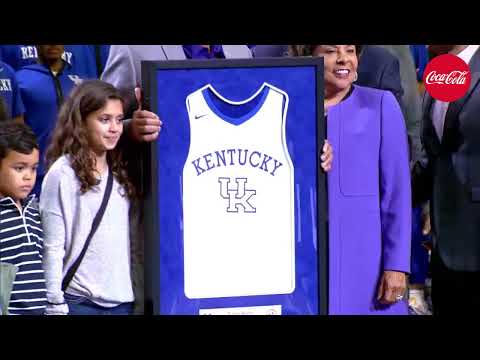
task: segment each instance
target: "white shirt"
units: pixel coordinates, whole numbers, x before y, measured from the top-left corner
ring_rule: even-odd
[[[444,127],[445,118],[448,107],[450,103],[437,100],[435,100],[432,106],[431,113],[432,121],[438,137],[440,141],[442,140]],[[457,55],[459,57],[468,64],[473,56],[480,46],[480,45],[469,45]]]
[[[101,180],[98,189],[88,191],[83,195],[79,194],[79,182],[67,156],[62,156],[52,165],[43,182],[40,209],[44,230],[44,255],[43,260],[48,302],[60,303],[64,301],[61,285],[63,277],[78,257],[88,236],[96,213],[102,201],[106,185],[106,175]],[[130,269],[129,200],[121,195],[121,185],[114,179],[111,196],[101,222],[81,263],[67,290],[68,294],[85,297],[102,307],[113,307],[126,302],[132,302],[134,298]]]

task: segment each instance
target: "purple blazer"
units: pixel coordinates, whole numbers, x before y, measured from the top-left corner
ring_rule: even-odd
[[[408,313],[407,300],[405,299],[390,306],[379,304],[376,300],[379,281],[384,269],[410,273],[411,195],[407,133],[402,113],[397,100],[390,92],[366,87],[355,86],[352,94],[346,99],[328,110],[328,122],[327,126],[328,138],[333,147],[334,159],[332,168],[328,175],[329,215],[329,314],[388,314],[399,315]]]

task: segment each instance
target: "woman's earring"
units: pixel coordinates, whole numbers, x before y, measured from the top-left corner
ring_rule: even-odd
[[[356,82],[358,79],[358,74],[356,71],[354,74],[353,82]]]

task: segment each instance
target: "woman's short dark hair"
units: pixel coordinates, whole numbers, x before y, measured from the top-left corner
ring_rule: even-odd
[[[305,56],[313,56],[313,54],[315,50],[319,45],[289,45],[289,47],[288,51],[290,56],[296,56],[294,57]],[[357,58],[361,55],[362,48],[362,45],[354,45],[356,49]]]
[[[7,120],[0,125],[0,161],[6,157],[9,151],[15,151],[27,155],[31,154],[34,149],[40,149],[34,133],[28,125],[11,120]]]

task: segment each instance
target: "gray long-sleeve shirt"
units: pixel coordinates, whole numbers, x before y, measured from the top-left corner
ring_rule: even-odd
[[[103,174],[99,187],[81,195],[80,184],[67,157],[63,156],[52,165],[44,180],[40,202],[40,208],[44,229],[44,265],[48,302],[60,303],[64,301],[61,287],[62,279],[79,255],[90,231],[92,223],[102,201],[108,173]],[[91,242],[83,260],[71,282],[66,292],[73,295],[84,296],[101,306],[110,307],[134,300],[130,267],[129,200],[123,194],[121,185],[114,179],[112,193],[103,218]]]

